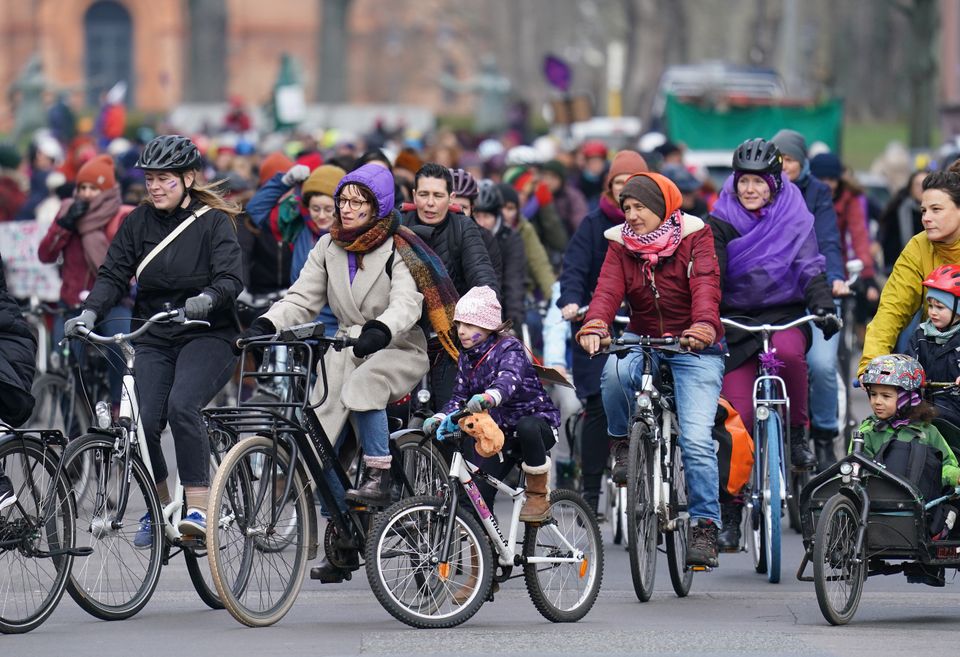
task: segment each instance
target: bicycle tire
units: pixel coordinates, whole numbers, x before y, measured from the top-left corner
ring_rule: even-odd
[[[25,426],[29,428],[60,430],[67,439],[73,439],[88,431],[92,421],[90,411],[83,396],[71,385],[67,377],[59,373],[47,372],[37,377],[31,387],[31,393],[36,400],[33,412]]]
[[[450,511],[448,501],[434,496],[416,496],[399,501],[378,516],[366,543],[365,568],[369,584],[377,600],[389,614],[407,625],[418,628],[450,628],[461,624],[473,616],[488,598],[493,583],[494,561],[491,545],[478,520],[460,504],[455,508],[454,533],[459,539],[450,554],[447,575],[442,577],[439,565],[432,560],[438,554]],[[392,577],[408,563],[412,574],[402,577]],[[415,590],[410,591],[408,584],[415,581]]]
[[[676,595],[681,598],[686,597],[690,591],[694,573],[686,566],[687,544],[689,525],[689,518],[687,514],[687,498],[685,476],[681,450],[674,435],[672,463],[672,482],[670,492],[670,509],[676,520],[674,530],[666,533],[666,547],[668,567],[672,586]]]
[[[40,549],[47,551],[73,548],[75,536],[74,510],[68,484],[61,474],[53,490],[54,500],[47,500],[51,479],[57,476],[57,461],[41,443],[28,438],[11,440],[0,447],[0,465],[13,484],[17,501],[0,512],[0,543],[8,547],[0,549],[0,634],[18,634],[32,631],[48,619],[62,598],[74,557],[70,554],[53,557],[33,557],[29,550]],[[39,517],[39,509],[54,508],[57,512],[43,523],[44,531],[35,531],[31,517]],[[37,587],[45,582],[51,584],[37,603]],[[25,585],[22,593],[15,588],[19,583]],[[35,606],[26,607],[33,601]]]
[[[626,505],[627,493],[625,486],[618,486],[611,481],[608,490],[610,505],[609,520],[611,525],[612,537],[614,544],[621,545],[627,533]]]
[[[539,524],[526,524],[523,552],[525,559],[535,556],[571,556],[568,544],[582,551],[585,558],[578,563],[524,563],[524,576],[527,589],[535,608],[547,619],[553,622],[575,622],[583,618],[593,606],[601,588],[603,573],[603,554],[602,537],[595,517],[580,494],[566,489],[556,489],[550,495],[550,521]],[[559,585],[556,595],[552,593],[554,581]],[[571,583],[577,585],[569,592],[567,585]],[[549,573],[546,584],[543,577]]]
[[[308,498],[312,504],[312,494],[282,447],[278,448],[276,465],[269,461],[274,441],[262,436],[253,436],[238,442],[225,456],[211,486],[210,507],[221,514],[216,523],[208,522],[206,540],[211,574],[221,601],[235,619],[250,627],[270,626],[283,618],[293,605],[301,588],[306,567]],[[289,476],[293,476],[290,498],[284,504],[292,509],[295,532],[287,547],[280,550],[260,549],[274,537],[270,522],[271,506],[270,489]],[[273,576],[260,578],[256,574],[267,559],[284,559],[292,550],[291,561],[281,569],[270,565]],[[264,593],[262,586],[270,586],[284,573],[283,589],[275,600],[272,592]],[[250,459],[259,455],[264,459],[261,477],[254,477],[250,468]],[[239,548],[239,565],[231,565],[230,556]],[[266,594],[268,607],[253,608],[252,603],[264,600]],[[279,469],[276,475],[268,475],[275,466]],[[230,509],[230,514],[223,516],[225,509]]]
[[[853,552],[861,520],[859,512],[847,495],[835,494],[827,502],[819,518],[815,534],[813,558],[814,580],[818,604],[825,619],[832,625],[845,625],[852,619],[858,607],[865,577],[865,560],[862,553],[858,555]],[[836,601],[830,592],[842,592],[842,598]]]
[[[767,576],[769,583],[779,583],[781,573],[782,508],[782,477],[780,448],[782,435],[781,431],[780,416],[776,413],[771,413],[771,418],[767,425],[766,480],[765,490],[770,492],[764,495],[763,513],[765,530],[764,534]]]
[[[406,490],[401,483],[397,482],[398,489],[396,494],[397,500],[416,496],[429,495],[442,497],[448,484],[449,474],[449,464],[432,442],[423,440],[423,435],[414,433],[401,436],[395,440],[395,444],[401,455],[403,463],[399,464],[413,490]]]
[[[631,428],[628,457],[627,490],[627,547],[634,590],[639,602],[646,602],[651,598],[655,584],[659,523],[653,500],[653,468],[660,466],[653,462],[653,445],[645,434],[643,422],[635,421]]]
[[[163,523],[150,522],[150,544],[145,548],[137,548],[134,543],[142,513],[155,519],[163,517],[153,477],[137,454],[131,455],[131,480],[128,484],[120,463],[113,459],[114,439],[100,434],[90,434],[77,439],[69,445],[64,455],[65,467],[69,473],[71,465],[79,459],[88,458],[96,466],[87,496],[77,502],[77,544],[93,548],[93,554],[84,558],[81,567],[72,570],[67,589],[73,599],[88,613],[102,620],[122,620],[134,616],[147,604],[157,586],[162,566],[162,555],[164,543]],[[112,528],[109,524],[115,520],[113,501],[120,499],[120,490],[129,484],[129,497],[121,528]],[[119,572],[124,575],[110,575]]]

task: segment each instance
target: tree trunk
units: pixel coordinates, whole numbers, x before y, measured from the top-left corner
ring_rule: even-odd
[[[320,62],[317,89],[317,98],[320,102],[331,103],[341,103],[347,101],[347,84],[346,61],[348,29],[348,13],[350,0],[321,0],[321,21],[318,54]]]
[[[909,143],[912,148],[927,148],[932,146],[932,135],[936,117],[936,106],[938,98],[938,68],[937,57],[939,38],[939,0],[914,0],[913,7],[910,13],[910,27],[912,44],[911,55],[908,59],[910,84],[909,135]]]

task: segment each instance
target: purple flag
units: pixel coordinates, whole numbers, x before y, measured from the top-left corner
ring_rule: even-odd
[[[564,93],[568,91],[571,83],[572,73],[568,64],[558,57],[549,54],[544,57],[544,63],[543,67],[545,76],[550,85]]]

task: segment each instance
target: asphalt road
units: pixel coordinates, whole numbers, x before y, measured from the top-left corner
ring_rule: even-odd
[[[960,639],[956,608],[960,607],[960,583],[949,575],[944,590],[907,583],[901,575],[868,579],[856,618],[848,627],[830,627],[821,616],[812,583],[798,582],[794,575],[803,550],[799,536],[788,530],[785,536],[782,582],[774,585],[754,572],[747,554],[722,555],[720,569],[696,575],[689,597],[677,599],[670,585],[665,556],[660,555],[655,595],[648,603],[638,603],[633,591],[625,548],[612,544],[608,525],[604,526],[606,563],[601,594],[591,613],[579,623],[564,625],[550,624],[534,610],[521,579],[511,581],[466,624],[451,630],[413,630],[390,617],[373,598],[361,569],[350,583],[332,586],[306,580],[296,605],[284,619],[270,628],[248,629],[224,612],[208,610],[194,592],[180,557],[164,570],[157,590],[147,607],[133,619],[109,624],[86,615],[67,595],[51,618],[33,633],[21,636],[0,636],[0,655],[7,657],[82,655],[149,657],[155,655],[516,655],[763,655],[829,655],[858,656],[939,654],[942,650],[952,651]],[[865,401],[857,397],[857,416],[865,411]]]

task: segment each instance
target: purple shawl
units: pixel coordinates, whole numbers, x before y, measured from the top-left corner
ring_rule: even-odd
[[[760,210],[758,215],[745,209],[737,198],[732,175],[726,180],[711,215],[731,225],[741,235],[727,243],[727,265],[723,283],[723,304],[738,309],[754,309],[804,301],[804,291],[811,279],[825,271],[825,259],[819,252],[814,229],[814,217],[807,208],[801,191],[783,175],[783,188],[771,203]]]

